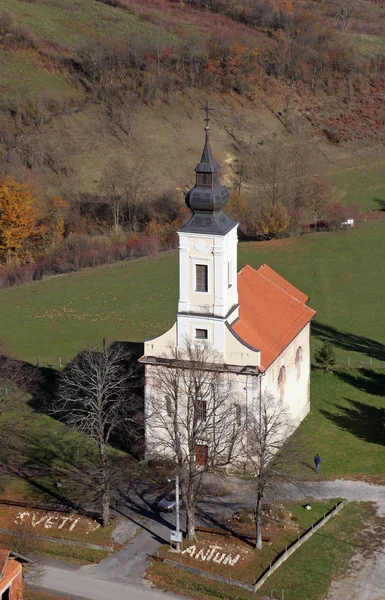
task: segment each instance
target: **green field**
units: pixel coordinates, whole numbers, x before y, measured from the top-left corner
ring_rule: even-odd
[[[0,49],[0,106],[14,107],[17,102],[35,101],[39,97],[43,97],[47,101],[53,100],[54,102],[79,101],[82,97],[82,92],[73,85],[69,78],[59,73],[47,70],[37,55],[31,52],[11,52]]]
[[[178,252],[167,252],[154,257],[125,262],[48,279],[35,283],[0,291],[1,338],[6,342],[9,351],[22,359],[33,362],[38,358],[42,364],[57,364],[60,356],[63,360],[71,358],[79,350],[91,344],[101,344],[102,338],[139,342],[164,332],[174,322],[178,295]],[[238,257],[239,267],[247,263],[256,268],[265,262],[310,296],[310,305],[318,311],[313,330],[313,341],[329,337],[336,347],[339,362],[346,365],[348,355],[352,361],[360,360],[368,367],[370,355],[375,361],[384,360],[385,320],[378,317],[384,305],[383,294],[385,275],[385,219],[358,225],[354,230],[337,233],[319,233],[291,239],[259,243],[240,243]]]
[[[44,0],[36,0],[27,3],[23,0],[0,0],[0,11],[5,9],[11,12],[17,21],[30,28],[35,34],[44,39],[54,40],[74,49],[84,45],[87,39],[104,40],[113,38],[128,39],[134,32],[152,40],[156,35],[164,40],[172,40],[174,36],[161,27],[155,26],[122,9],[110,6],[96,0],[57,0],[48,2]]]
[[[383,317],[385,269],[385,219],[357,225],[356,229],[338,233],[319,233],[291,239],[260,243],[242,243],[239,249],[239,266],[248,263],[255,267],[265,262],[309,294],[311,306],[318,311],[313,327],[312,346],[327,338],[337,349],[338,368],[334,374],[312,373],[312,411],[298,431],[303,460],[297,465],[301,476],[311,478],[313,453],[319,452],[324,458],[322,475],[327,477],[366,474],[372,477],[383,473],[385,461],[382,405],[385,387],[385,321]],[[140,343],[167,330],[174,321],[178,294],[177,252],[168,252],[154,257],[125,262],[63,276],[0,291],[0,310],[1,336],[10,352],[24,360],[58,368],[60,356],[63,363],[89,344],[101,347],[102,338]],[[349,356],[352,369],[346,369]]]
[[[385,180],[384,176],[385,162],[385,156],[379,151],[376,160],[367,161],[370,157],[361,157],[362,163],[353,167],[343,167],[343,163],[337,164],[337,169],[330,172],[325,172],[324,175],[336,190],[339,196],[339,200],[342,204],[347,205],[355,204],[360,208],[366,210],[377,210],[385,206]]]

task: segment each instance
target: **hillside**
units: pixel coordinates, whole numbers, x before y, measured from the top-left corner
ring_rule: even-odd
[[[103,167],[118,156],[131,165],[139,162],[149,174],[154,194],[175,187],[182,188],[192,182],[192,169],[202,148],[201,105],[208,96],[216,110],[213,114],[215,148],[231,185],[239,168],[236,159],[242,146],[249,143],[262,151],[274,146],[288,146],[304,141],[312,145],[318,169],[342,190],[344,201],[349,202],[349,190],[344,190],[344,171],[348,165],[367,165],[378,179],[372,156],[381,159],[385,114],[383,104],[383,62],[385,54],[385,10],[377,3],[357,2],[347,28],[343,28],[333,5],[315,2],[310,6],[303,2],[262,4],[258,15],[247,0],[237,8],[230,2],[180,4],[169,0],[128,3],[124,0],[59,0],[0,0],[0,76],[1,106],[0,125],[1,171],[31,184],[39,195],[61,194],[67,196],[96,193]],[[253,195],[259,188],[250,180],[248,189]],[[304,51],[317,42],[312,54]],[[370,199],[367,206],[377,207]],[[356,194],[356,182],[351,193]]]

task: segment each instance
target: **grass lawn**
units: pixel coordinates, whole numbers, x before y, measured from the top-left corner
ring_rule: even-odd
[[[88,39],[124,39],[135,33],[139,34],[152,40],[157,36],[163,41],[172,40],[174,36],[161,27],[157,27],[139,18],[125,10],[110,6],[96,0],[55,0],[55,2],[47,2],[43,0],[37,0],[27,3],[23,0],[0,0],[0,10],[6,9],[12,13],[17,21],[31,28],[33,32],[44,39],[56,40],[72,48],[83,46]]]
[[[313,346],[328,338],[336,348],[339,369],[333,374],[312,373],[312,410],[299,429],[303,451],[301,470],[306,478],[313,473],[307,466],[316,451],[323,456],[322,474],[329,477],[363,474],[373,477],[382,474],[385,455],[381,416],[385,373],[385,320],[379,317],[383,308],[383,292],[385,277],[385,219],[361,224],[351,231],[313,234],[299,238],[261,243],[242,243],[239,249],[239,266],[248,263],[255,267],[265,262],[310,295],[310,305],[318,311],[313,327]],[[174,321],[178,290],[177,252],[169,252],[153,257],[107,266],[0,291],[0,309],[1,335],[11,353],[24,360],[59,366],[59,356],[64,361],[89,344],[101,347],[102,339],[136,342],[139,348],[144,339],[155,336],[167,330]],[[57,465],[63,459],[71,461],[62,426],[48,417],[35,412],[29,406],[24,416],[29,419],[27,433],[20,432],[28,439],[31,463]],[[345,370],[349,356],[352,366],[363,365],[357,370]]]
[[[343,205],[357,204],[358,206],[368,210],[378,209],[385,206],[385,180],[384,175],[385,161],[383,156],[380,151],[376,157],[372,156],[369,162],[361,158],[360,163],[353,166],[346,166],[347,162],[343,160],[335,166],[338,168],[324,174],[327,179],[341,194],[340,201]]]
[[[376,56],[380,56],[382,57],[385,53],[385,36],[365,34],[355,33],[349,33],[347,36],[349,40],[353,43],[359,54],[366,58],[372,58]]]
[[[174,321],[178,294],[178,252],[168,252],[154,257],[125,262],[63,276],[0,291],[1,336],[10,352],[24,360],[58,366],[60,356],[64,361],[89,344],[101,345],[103,336],[110,340],[122,340],[140,343],[167,330]],[[317,233],[298,238],[260,243],[242,243],[239,247],[238,262],[240,266],[248,263],[256,268],[265,262],[309,295],[310,305],[318,311],[313,328],[313,342],[327,338],[335,345],[339,362],[345,366],[349,355],[354,365],[359,360],[368,367],[372,356],[374,366],[385,359],[385,321],[378,318],[378,312],[383,306],[383,283],[385,279],[385,219],[357,225],[356,229],[339,233]]]
[[[286,600],[321,600],[328,589],[332,578],[338,576],[346,567],[361,543],[369,554],[380,542],[384,527],[384,520],[377,517],[371,504],[357,503],[349,503],[341,512],[316,533],[277,570],[258,593],[266,595],[273,589],[276,597],[280,597],[283,589]],[[222,598],[228,600],[245,600],[256,596],[253,594],[234,587],[213,582],[155,561],[148,570],[148,577],[160,588],[203,600],[211,598]],[[307,528],[327,509],[326,505],[312,504],[314,512],[309,510],[305,518],[306,522],[301,518],[306,511],[300,506],[291,505],[290,509],[299,517],[302,527]],[[236,579],[252,583],[260,571],[260,558],[256,556],[255,561],[250,560],[247,572],[231,566],[231,575]],[[381,533],[374,540],[369,530],[375,525]],[[266,554],[267,563],[273,547],[265,546],[261,552]],[[204,563],[199,562],[198,568],[203,568]],[[230,576],[230,566],[225,575]],[[175,561],[174,555],[170,558]]]
[[[53,102],[64,101],[73,102],[81,100],[83,93],[73,85],[69,78],[57,72],[47,70],[36,54],[30,51],[13,52],[0,49],[0,106],[14,107],[17,102],[37,101],[38,96],[43,97],[46,102],[55,101]]]

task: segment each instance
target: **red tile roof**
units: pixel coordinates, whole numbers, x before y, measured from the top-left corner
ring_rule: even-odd
[[[245,342],[261,352],[261,370],[266,370],[312,318],[317,313],[307,306],[308,297],[268,266],[263,264],[257,271],[247,264],[238,274],[239,314],[239,319],[232,327],[233,331]]]
[[[9,550],[5,549],[0,549],[0,579],[2,579],[4,575],[4,571],[10,552]]]

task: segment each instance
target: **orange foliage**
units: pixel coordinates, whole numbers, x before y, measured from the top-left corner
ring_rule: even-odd
[[[17,255],[18,251],[23,247],[23,243],[36,232],[38,215],[31,188],[16,181],[13,178],[9,177],[0,181],[0,257],[11,263],[13,257]]]

